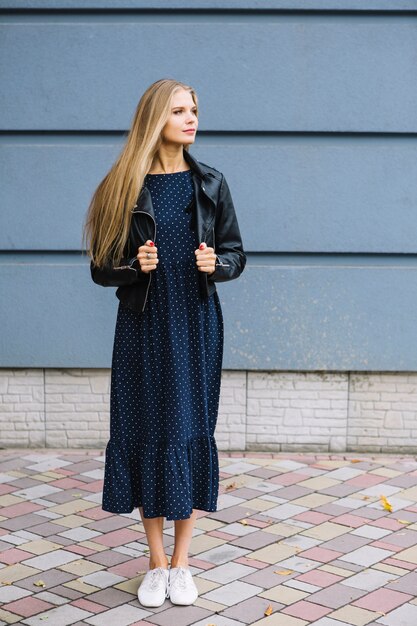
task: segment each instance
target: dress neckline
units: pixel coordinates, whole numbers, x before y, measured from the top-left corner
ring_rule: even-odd
[[[188,169],[170,173],[154,173],[156,174],[149,173],[145,175],[147,176],[167,176],[171,175],[182,174],[186,172],[190,172],[191,170],[191,168]]]

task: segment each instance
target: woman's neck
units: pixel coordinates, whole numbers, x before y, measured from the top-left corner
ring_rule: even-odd
[[[161,151],[155,156],[149,174],[155,174],[176,173],[176,172],[190,169],[183,156],[182,146],[179,154],[178,151],[172,152],[165,150]]]

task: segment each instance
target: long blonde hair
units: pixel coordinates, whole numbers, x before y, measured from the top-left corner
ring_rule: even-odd
[[[190,92],[198,113],[198,98],[193,88],[173,79],[160,79],[149,86],[138,103],[125,145],[113,166],[95,190],[88,208],[86,220],[83,226],[83,246],[86,242],[86,251],[95,265],[101,268],[109,259],[116,264],[120,262],[129,233],[132,209],[136,202],[146,175],[150,169],[161,144],[161,132],[171,113],[171,104],[173,93],[183,89]],[[189,146],[184,144],[184,149],[188,150]]]

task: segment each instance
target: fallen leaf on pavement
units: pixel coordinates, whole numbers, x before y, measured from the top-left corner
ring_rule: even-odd
[[[382,505],[384,509],[390,512],[392,512],[392,506],[386,497],[387,496],[381,495],[380,496],[380,500]]]
[[[271,603],[267,608],[264,613],[265,616],[268,616],[272,614],[273,610]]]

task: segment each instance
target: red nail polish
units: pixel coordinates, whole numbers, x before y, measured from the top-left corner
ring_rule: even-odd
[[[204,249],[205,245],[206,244],[202,243],[199,245],[199,249],[202,250]]]
[[[155,246],[154,242],[152,241],[150,241],[149,246]]]

